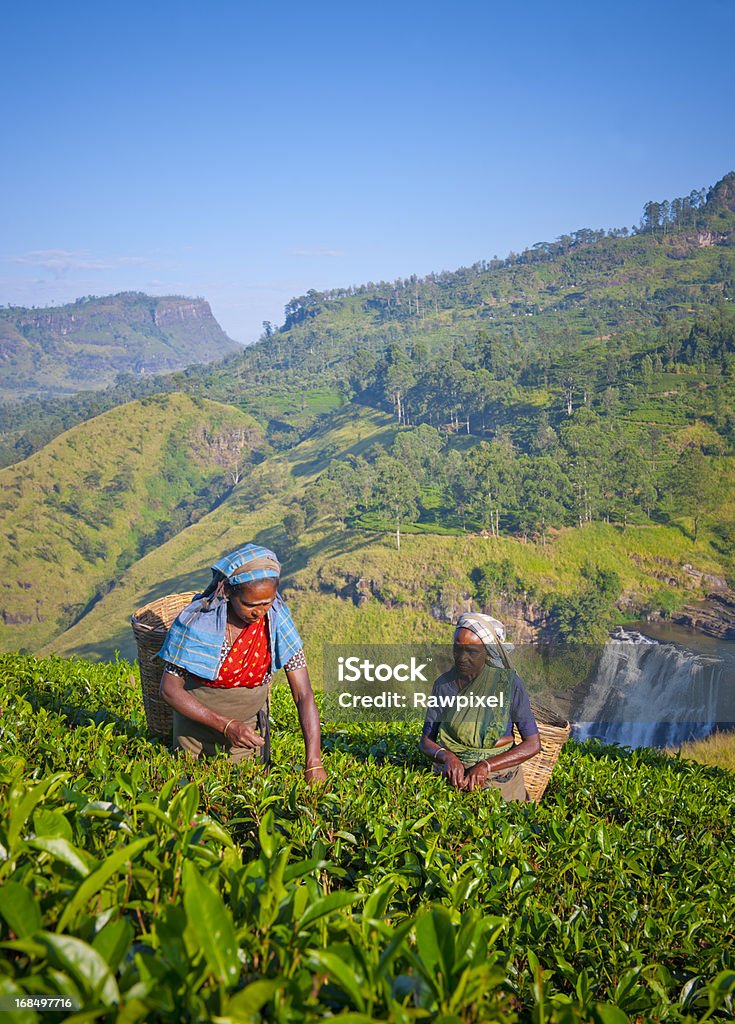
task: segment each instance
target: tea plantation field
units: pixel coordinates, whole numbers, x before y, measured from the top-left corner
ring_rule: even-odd
[[[735,978],[733,943],[735,897],[733,817],[734,774],[649,752],[567,744],[541,806],[504,806],[494,793],[458,794],[430,775],[411,727],[367,725],[324,731],[324,759],[331,781],[320,789],[306,787],[300,771],[303,748],[288,688],[274,690],[274,768],[267,779],[256,767],[233,768],[225,761],[188,766],[147,735],[135,677],[127,663],[103,664],[0,656],[0,1018],[20,1024],[37,1020],[140,1022],[374,1021],[525,1022],[552,1024],[731,1020]],[[40,995],[68,999],[70,1009],[40,1013],[31,1004]]]

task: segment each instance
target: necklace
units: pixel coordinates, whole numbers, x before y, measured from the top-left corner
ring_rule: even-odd
[[[226,625],[226,630],[228,645],[232,647],[243,630],[244,627],[237,628],[228,621]]]

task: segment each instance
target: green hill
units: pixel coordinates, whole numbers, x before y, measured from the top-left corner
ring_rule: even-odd
[[[78,618],[88,605],[113,586],[122,571],[149,550],[208,511],[231,489],[233,474],[245,474],[263,446],[262,431],[251,417],[230,407],[178,394],[130,403],[71,429],[22,463],[0,471],[0,649],[36,649]]]
[[[647,206],[640,228],[605,231],[585,228],[502,259],[484,260],[457,270],[325,292],[310,291],[287,304],[284,324],[277,330],[268,327],[262,341],[222,367],[201,368],[188,385],[216,392],[247,379],[250,402],[309,384],[329,384],[347,393],[365,394],[388,409],[398,409],[397,398],[406,396],[430,365],[453,361],[485,370],[498,381],[545,392],[535,400],[559,415],[566,409],[570,387],[573,407],[593,400],[592,395],[624,381],[646,352],[660,352],[663,362],[675,362],[680,343],[696,321],[735,296],[735,175],[732,171],[707,192]],[[467,392],[452,396],[445,414],[481,413]],[[403,412],[412,420],[427,416],[417,392],[403,402]]]
[[[544,596],[576,593],[582,571],[592,557],[597,568],[617,575],[620,582],[619,621],[670,595],[674,603],[702,596],[708,584],[684,570],[687,564],[714,575],[725,570],[707,531],[695,542],[679,528],[652,524],[626,529],[596,522],[558,532],[546,544],[507,537],[493,538],[472,534],[406,533],[397,550],[394,534],[353,524],[342,528],[326,513],[309,518],[295,541],[283,522],[296,503],[303,506],[308,490],[333,461],[335,451],[344,457],[365,457],[378,445],[391,445],[399,429],[387,414],[352,405],[332,415],[328,422],[292,450],[265,459],[210,513],[140,559],[116,578],[114,591],[101,597],[83,618],[45,646],[44,651],[107,659],[117,650],[132,660],[136,653],[128,616],[138,607],[167,594],[200,588],[209,579],[208,566],[224,553],[251,539],[274,548],[285,563],[283,590],[296,615],[316,682],[321,679],[322,644],[343,636],[358,642],[394,642],[407,637],[444,642],[452,616],[473,604],[501,614],[522,638],[529,638],[526,619],[540,617]],[[478,588],[478,570],[490,564],[505,567],[507,580]]]
[[[38,309],[11,307],[0,310],[0,364],[3,370],[2,398],[16,399],[39,393],[61,395],[86,389],[97,389],[113,383],[118,374],[129,372],[148,375],[176,370],[191,364],[208,362],[239,350],[239,346],[222,331],[206,301],[181,297],[152,297],[139,293],[123,293],[100,298],[91,296],[61,307]]]

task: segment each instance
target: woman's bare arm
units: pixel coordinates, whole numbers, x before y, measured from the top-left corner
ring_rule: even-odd
[[[225,727],[227,727],[226,739],[234,746],[261,748],[265,741],[258,733],[244,723],[234,720],[230,721],[210,708],[206,707],[185,689],[185,678],[165,670],[161,679],[160,694],[167,703],[186,718],[209,727],[224,734]]]
[[[320,719],[309,676],[306,666],[289,671],[285,671],[294,701],[296,705],[305,746],[305,775],[308,782],[325,781],[327,777],[321,761],[321,738]]]

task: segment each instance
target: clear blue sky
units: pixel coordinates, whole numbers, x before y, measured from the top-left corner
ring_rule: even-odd
[[[647,2],[459,2],[436,5],[378,0],[371,5],[232,2],[29,2],[5,7],[0,85],[2,109],[0,304],[46,305],[123,290],[205,296],[227,332],[244,344],[257,339],[263,319],[282,323],[284,303],[311,288],[321,289],[456,268],[583,227],[629,226],[638,221],[645,200],[671,198],[713,183],[735,167],[732,46],[735,30],[734,0]]]

